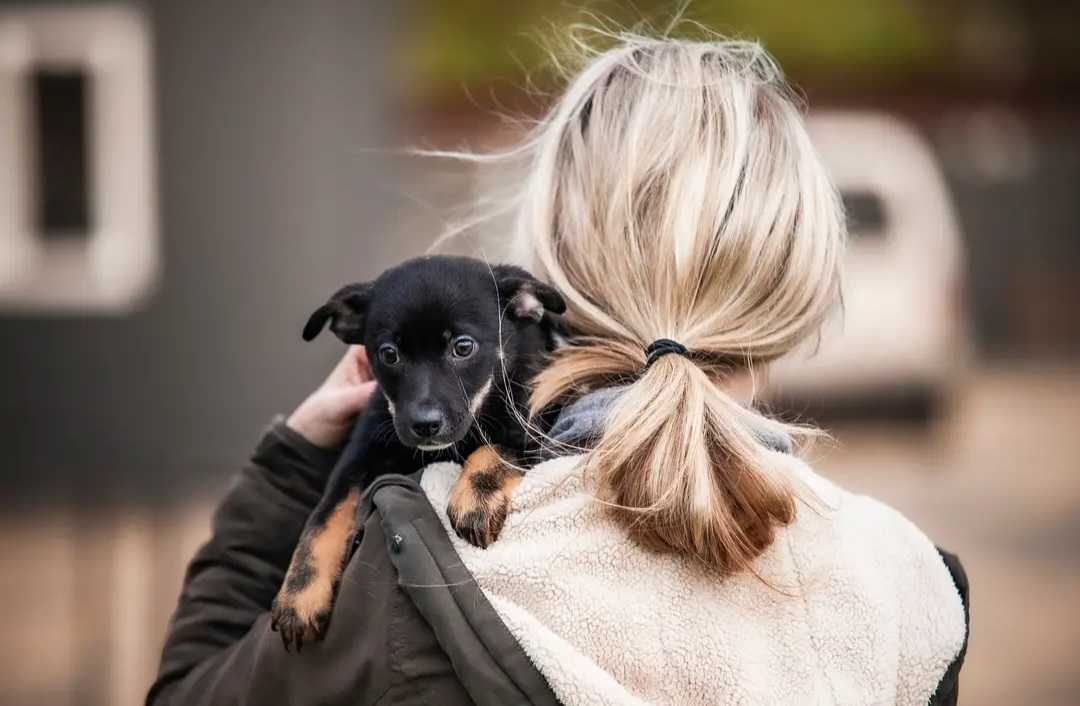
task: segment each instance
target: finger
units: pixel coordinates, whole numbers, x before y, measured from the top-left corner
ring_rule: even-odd
[[[352,356],[360,381],[366,382],[374,379],[366,349],[363,345],[351,346],[347,354]]]
[[[365,408],[377,389],[377,383],[373,381],[369,381],[344,387],[335,393],[335,406],[339,409],[341,416],[352,416]]]
[[[345,353],[332,370],[324,382],[323,387],[331,388],[346,384],[363,382],[372,378],[367,361],[366,351],[363,346],[355,345],[348,347]]]

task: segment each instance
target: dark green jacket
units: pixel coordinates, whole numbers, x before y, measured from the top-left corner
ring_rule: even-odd
[[[557,700],[461,563],[440,522],[414,478],[390,475],[379,480],[366,496],[361,536],[343,575],[335,609],[325,642],[306,646],[301,654],[285,651],[278,635],[269,630],[269,607],[281,583],[303,525],[318,499],[337,454],[314,446],[279,422],[272,427],[214,515],[212,539],[192,559],[164,647],[159,674],[147,697],[148,706],[307,704],[430,704],[452,706],[459,704],[557,704]],[[955,704],[963,651],[945,675],[932,704]],[[967,580],[954,556],[942,553],[945,560],[967,607]]]
[[[302,704],[556,704],[556,700],[456,556],[438,519],[415,480],[401,476],[385,476],[368,492],[362,534],[342,578],[335,610],[325,642],[305,646],[303,653],[285,652],[279,636],[269,630],[268,609],[280,585],[305,520],[317,502],[336,455],[314,446],[279,422],[272,427],[214,515],[213,536],[191,562],[165,644],[159,674],[147,697],[147,705]]]

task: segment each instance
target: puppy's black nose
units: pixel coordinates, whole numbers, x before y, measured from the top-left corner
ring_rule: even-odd
[[[417,410],[413,417],[411,428],[418,438],[429,438],[439,434],[443,427],[444,423],[444,416],[441,411],[433,407]]]

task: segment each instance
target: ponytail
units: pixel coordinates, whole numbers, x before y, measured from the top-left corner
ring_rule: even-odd
[[[583,386],[598,386],[640,375],[628,385],[609,415],[599,441],[587,456],[585,471],[598,498],[637,543],[649,549],[692,556],[711,568],[727,573],[745,570],[773,540],[776,528],[791,523],[795,514],[795,495],[782,474],[771,467],[772,457],[761,441],[761,432],[788,433],[801,430],[765,418],[738,403],[714,382],[717,375],[730,374],[730,367],[701,364],[683,355],[665,355],[646,367],[638,348],[598,341],[570,348],[536,379],[533,404],[538,408]]]

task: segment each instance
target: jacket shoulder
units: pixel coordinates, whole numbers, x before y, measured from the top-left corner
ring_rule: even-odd
[[[895,680],[897,704],[927,704],[965,649],[967,634],[966,577],[960,582],[954,574],[960,563],[949,564],[931,540],[903,514],[877,499],[848,492],[822,478],[803,464],[796,472],[821,495],[818,513],[804,513],[793,529],[791,551],[810,600],[822,618],[814,628],[823,645],[832,641],[875,656],[870,668]]]
[[[422,471],[411,476],[390,475],[379,478],[367,492],[364,510],[377,519],[385,544],[385,553],[397,574],[399,587],[408,598],[414,615],[408,622],[409,626],[421,625],[434,636],[447,664],[452,665],[454,678],[470,699],[477,704],[533,704],[554,706],[557,702],[548,684],[502,621],[458,555],[419,482]],[[441,694],[428,696],[429,703],[452,703]],[[398,669],[410,670],[419,665],[407,660],[398,664]]]

